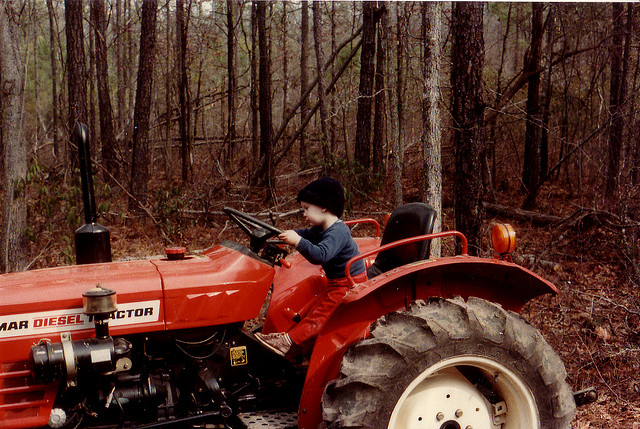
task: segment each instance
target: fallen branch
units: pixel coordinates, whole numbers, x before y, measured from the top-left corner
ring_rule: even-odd
[[[620,308],[631,314],[640,315],[640,312],[633,310],[606,297],[582,291],[580,294],[604,301],[614,306],[614,308]]]
[[[522,209],[509,207],[498,204],[485,202],[484,204],[486,211],[495,215],[496,215],[529,222],[535,225],[543,226],[560,224],[564,222],[565,218],[553,215],[545,214]]]

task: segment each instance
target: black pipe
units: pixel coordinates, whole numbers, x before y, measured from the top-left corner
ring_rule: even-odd
[[[78,152],[81,180],[85,218],[85,223],[89,224],[97,222],[97,213],[95,203],[94,191],[90,153],[89,141],[87,129],[86,125],[82,123],[77,123],[75,129],[75,136]]]
[[[74,132],[74,137],[77,144],[78,150],[85,217],[85,224],[76,230],[74,236],[76,248],[76,260],[77,264],[85,264],[103,262],[111,262],[110,234],[108,229],[97,222],[97,212],[95,202],[91,163],[89,139],[86,125],[82,123],[77,123]]]

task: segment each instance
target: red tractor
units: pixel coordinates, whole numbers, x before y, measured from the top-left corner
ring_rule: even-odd
[[[166,258],[89,264],[0,275],[0,428],[48,427],[53,428],[149,428],[170,426],[202,428],[317,427],[422,428],[569,428],[577,404],[593,400],[594,391],[571,393],[563,363],[539,332],[516,313],[531,299],[558,289],[536,274],[510,261],[514,235],[509,226],[498,226],[494,231],[495,260],[468,256],[465,236],[455,231],[431,234],[435,212],[426,204],[411,203],[394,211],[381,238],[378,223],[370,219],[353,220],[347,224],[374,223],[377,236],[356,239],[371,279],[354,285],[318,336],[310,357],[294,363],[260,346],[245,323],[257,319],[266,300],[270,300],[261,332],[285,332],[303,317],[327,283],[322,270],[295,253],[288,256],[273,238],[280,230],[245,213],[226,208],[225,212],[249,237],[249,246],[227,240],[197,255],[185,255],[184,250],[169,251]],[[461,254],[429,260],[429,240],[452,236],[461,241]]]

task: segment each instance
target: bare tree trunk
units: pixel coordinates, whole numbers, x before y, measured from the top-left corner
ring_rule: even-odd
[[[235,0],[229,0],[227,3],[227,59],[228,81],[227,101],[228,113],[227,121],[228,161],[232,162],[235,150],[236,130],[236,99],[237,95],[236,70],[235,58],[236,54],[235,27]]]
[[[388,49],[388,44],[386,32],[386,5],[381,5],[381,21],[377,28],[377,41],[375,79],[374,112],[374,120],[372,148],[373,152],[373,174],[380,178],[384,178],[385,174],[384,158],[386,143],[387,113],[387,102],[386,104],[387,93],[385,84],[386,76],[386,60]]]
[[[355,160],[365,171],[369,171],[370,167],[371,145],[371,111],[374,76],[375,36],[375,20],[374,16],[376,7],[376,2],[366,0],[363,4],[363,24],[359,90],[358,99],[355,152]]]
[[[542,97],[543,103],[541,141],[540,177],[545,177],[549,169],[549,132],[551,109],[551,104],[553,84],[552,84],[553,54],[553,41],[555,30],[555,5],[551,3],[548,8],[547,19],[547,48],[545,78]]]
[[[422,24],[424,53],[422,62],[424,79],[422,112],[423,118],[423,157],[424,161],[423,172],[423,200],[432,206],[436,211],[437,215],[434,226],[434,232],[441,232],[442,200],[441,143],[442,135],[441,127],[439,74],[441,59],[441,31],[442,21],[441,2],[424,2],[422,6],[423,20]],[[440,240],[434,240],[431,245],[431,257],[438,258],[441,253],[441,245]]]
[[[156,32],[157,0],[146,0],[142,7],[142,18],[140,38],[140,53],[134,115],[133,150],[131,165],[131,193],[134,198],[129,200],[129,210],[139,212],[139,204],[145,205],[146,201],[150,162],[149,140],[150,112],[152,96],[153,71],[155,54]]]
[[[38,43],[38,34],[36,22],[38,21],[36,14],[36,8],[37,4],[35,1],[31,4],[30,13],[32,22],[34,23],[32,27],[33,33],[33,59],[34,63],[33,68],[33,77],[34,99],[35,112],[34,121],[34,141],[33,145],[34,147],[33,151],[36,157],[37,156],[40,142],[39,133],[41,119],[40,115],[39,98],[40,95],[39,78]]]
[[[271,87],[270,54],[268,47],[269,41],[267,36],[266,19],[266,2],[258,1],[256,14],[258,27],[259,61],[259,102],[260,124],[260,155],[266,160],[262,173],[262,180],[266,185],[268,190],[267,197],[269,201],[273,200],[275,196],[273,186],[273,165],[272,128],[272,110]]]
[[[124,14],[123,0],[116,0],[116,9],[115,30],[116,34],[115,41],[115,47],[117,82],[117,89],[116,93],[118,120],[118,128],[122,128],[126,123],[126,111],[125,100],[127,81],[126,75],[127,71],[124,66],[125,62],[123,56],[125,53],[123,45],[124,36],[122,23],[125,19]]]
[[[636,186],[640,185],[640,121],[637,121],[636,132],[634,139],[629,141],[630,147],[629,149],[630,153],[630,180],[631,186]],[[633,9],[635,5],[629,3],[628,8],[628,26],[632,29],[633,21]],[[640,72],[640,68],[636,63],[636,73]],[[636,252],[638,260],[640,258],[640,250]],[[640,265],[637,265],[637,269],[640,270]],[[633,236],[638,237],[637,233]],[[630,29],[628,33],[631,33]],[[640,272],[638,276],[640,278]]]
[[[189,91],[188,74],[186,61],[187,41],[187,30],[185,22],[185,7],[184,0],[177,0],[176,7],[177,68],[180,77],[178,87],[180,110],[180,117],[179,122],[180,128],[182,177],[183,183],[191,182],[192,164],[190,122],[190,108]]]
[[[206,44],[199,44],[200,46],[199,52],[195,55],[198,59],[198,65],[196,83],[196,93],[194,99],[194,105],[191,104],[191,96],[190,87],[187,86],[188,90],[189,110],[190,115],[189,126],[189,137],[190,147],[192,148],[198,132],[197,130],[198,126],[198,115],[200,110],[202,83],[202,79],[204,68],[203,64],[205,60],[204,50]],[[198,2],[196,6],[198,10],[197,15],[202,17],[203,11],[203,2]],[[187,27],[190,20],[192,3],[190,3],[188,7]],[[203,126],[202,131],[204,137],[205,130]],[[193,111],[193,120],[191,120],[191,114]],[[187,43],[188,41],[188,35],[187,37]],[[193,166],[191,162],[191,167]]]
[[[68,95],[69,104],[68,127],[68,133],[73,133],[75,123],[88,123],[87,99],[86,83],[87,81],[87,74],[84,51],[83,12],[83,6],[82,2],[71,0],[65,0],[65,25],[67,44]],[[68,165],[77,165],[77,158],[71,155],[76,151],[68,150]]]
[[[389,5],[388,29],[387,33],[390,37],[389,62],[389,80],[388,84],[390,89],[390,128],[389,132],[391,147],[393,182],[394,196],[393,194],[394,207],[403,204],[402,185],[401,181],[402,175],[402,167],[400,153],[402,150],[400,140],[400,126],[399,111],[398,106],[401,101],[397,89],[399,85],[398,81],[400,77],[398,73],[399,55],[398,47],[399,23],[399,7],[397,1]]]
[[[116,147],[109,87],[108,80],[107,48],[106,37],[106,28],[105,7],[104,0],[94,0],[90,3],[92,21],[95,34],[96,66],[96,70],[100,127],[100,139],[102,146],[102,160],[105,168],[110,174],[105,174],[105,181],[109,181],[111,175],[117,178],[119,177],[119,167],[116,161]]]
[[[452,113],[456,151],[455,198],[454,206],[455,214],[455,228],[467,236],[470,245],[468,250],[472,254],[477,254],[481,244],[480,232],[484,217],[481,156],[483,149],[482,127],[483,123],[482,73],[484,64],[483,3],[461,2],[453,4],[452,19],[452,36],[453,40],[452,53],[451,85],[453,94]]]
[[[46,2],[48,10],[49,20],[49,38],[50,50],[52,85],[52,123],[51,127],[53,138],[53,153],[55,158],[58,159],[60,146],[59,125],[58,91],[57,80],[57,64],[55,52],[55,36],[57,32],[57,27],[55,24],[55,12],[52,0],[47,0]]]
[[[328,125],[330,134],[329,137],[331,152],[335,153],[337,149],[337,134],[335,121],[336,121],[336,91],[331,91],[329,95],[330,98],[329,103],[329,112],[330,112]],[[331,2],[331,52],[336,52],[337,46],[336,28],[337,26],[335,16],[336,10],[335,8],[336,2]],[[336,75],[336,71],[335,62],[332,61],[331,66],[331,78],[334,79]]]
[[[136,48],[139,52],[140,47],[136,45],[133,39],[133,31],[125,31],[125,53],[124,59],[125,69],[128,69],[125,64],[130,64],[134,62]],[[130,122],[131,109],[134,108],[135,100],[137,96],[133,89],[134,83],[134,73],[128,70],[127,71],[126,75],[126,87],[128,90],[128,102],[126,110],[127,115],[126,122],[128,125]],[[135,19],[137,19],[135,7],[136,9],[136,3],[132,4],[132,0],[126,0],[125,9],[126,23],[130,23]],[[155,1],[157,4],[157,0],[153,0]]]
[[[313,22],[314,44],[316,56],[316,69],[318,77],[318,84],[317,89],[320,106],[321,130],[322,134],[321,139],[322,148],[324,159],[328,157],[328,114],[325,93],[326,87],[326,83],[323,70],[325,61],[322,45],[323,41],[322,30],[322,19],[320,9],[320,0],[313,0],[312,6],[313,16]]]
[[[253,1],[251,7],[251,79],[250,98],[251,110],[252,150],[253,170],[255,171],[260,162],[259,118],[258,85],[258,30],[257,15],[258,1]],[[249,179],[253,175],[249,173]]]
[[[171,134],[172,126],[172,115],[173,111],[171,99],[172,91],[172,62],[171,55],[172,49],[171,24],[171,8],[167,6],[170,0],[167,0],[167,5],[165,13],[166,37],[165,76],[165,115],[166,119],[165,124],[165,137],[164,148],[165,156],[164,171],[167,176],[170,176],[172,161]]]
[[[540,66],[541,50],[543,35],[543,3],[532,3],[532,23],[531,42],[528,56],[525,61],[525,67],[529,73],[528,86],[528,93],[526,106],[527,114],[525,137],[525,143],[522,181],[524,185],[529,192],[536,186],[540,178],[540,151],[541,131],[540,96],[539,92],[540,86]]]
[[[404,13],[400,14],[400,4],[396,2],[396,25],[395,30],[396,34],[395,65],[394,63],[396,77],[393,89],[396,94],[396,103],[393,107],[397,112],[397,116],[396,143],[393,160],[394,164],[394,199],[396,206],[404,203],[402,183],[404,159],[405,136],[404,129],[404,89],[405,85],[404,80],[404,43],[403,39],[406,29],[404,25],[406,17]]]
[[[98,153],[97,149],[100,145],[100,139],[97,131],[96,116],[96,104],[95,100],[96,84],[96,56],[94,31],[89,30],[89,50],[88,54],[89,62],[89,66],[87,79],[88,91],[88,126],[90,139],[89,142],[91,153]],[[92,22],[91,11],[90,12],[89,22]]]
[[[22,271],[26,266],[26,247],[23,241],[23,234],[27,225],[27,210],[25,182],[27,170],[27,150],[23,127],[23,69],[19,51],[19,29],[13,17],[14,13],[10,10],[12,2],[0,2],[0,87],[2,91],[0,95],[0,147],[2,151],[3,170],[2,177],[3,188],[2,211],[2,221],[0,235],[0,272]]]
[[[626,95],[626,77],[624,73],[623,46],[623,41],[625,29],[624,24],[624,5],[620,3],[612,3],[612,39],[610,49],[611,66],[610,97],[609,103],[611,115],[611,124],[609,136],[607,173],[606,178],[606,196],[609,201],[618,204],[621,181],[621,169],[623,152],[623,136],[625,125],[625,121],[623,113],[623,106]]]
[[[288,106],[287,108],[288,100],[288,62],[287,41],[288,37],[287,22],[287,2],[283,1],[281,4],[282,8],[281,25],[281,29],[282,33],[281,38],[282,43],[281,47],[282,63],[282,79],[283,83],[282,102],[282,121],[284,121],[288,114]]]
[[[401,203],[404,201],[402,183],[404,165],[405,139],[405,91],[406,87],[405,76],[406,73],[405,42],[404,38],[408,32],[407,24],[408,20],[407,11],[407,3],[402,3],[402,13],[400,13],[400,4],[398,4],[397,37],[397,42],[396,71],[397,77],[395,89],[398,95],[398,101],[397,105],[398,115],[398,147],[395,173],[395,188],[396,200]]]
[[[309,10],[307,0],[302,0],[301,5],[301,40],[300,63],[300,100],[301,98],[300,114],[301,124],[307,115],[309,110],[309,105],[308,100],[305,96],[309,84],[308,69],[308,54]],[[306,145],[306,133],[303,131],[300,136],[300,142],[299,161],[301,170],[305,168],[308,161]]]

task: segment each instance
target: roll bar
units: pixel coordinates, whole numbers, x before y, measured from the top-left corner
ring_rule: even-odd
[[[468,255],[468,242],[464,234],[458,231],[446,231],[444,232],[434,233],[407,238],[383,245],[376,249],[363,253],[352,258],[348,261],[345,267],[345,275],[349,282],[352,288],[356,283],[351,276],[350,269],[353,263],[357,261],[379,253],[385,250],[397,247],[403,245],[428,240],[453,236],[457,237],[460,239],[462,246],[462,255]]]
[[[344,225],[351,226],[363,223],[369,223],[373,224],[376,228],[376,233],[375,237],[380,239],[381,235],[381,227],[379,223],[374,219],[370,218],[360,218],[362,219],[358,219],[343,221]]]

